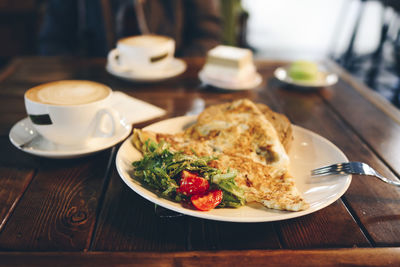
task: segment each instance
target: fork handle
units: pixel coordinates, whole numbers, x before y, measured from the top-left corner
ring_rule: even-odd
[[[400,187],[400,182],[398,181],[394,181],[385,177],[384,177],[378,173],[376,171],[375,174],[376,172],[376,177],[384,182],[385,182],[392,185]]]

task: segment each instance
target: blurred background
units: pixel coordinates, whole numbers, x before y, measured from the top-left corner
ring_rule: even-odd
[[[221,9],[223,32],[222,40],[224,44],[250,48],[254,51],[255,58],[264,58],[282,60],[309,59],[314,60],[321,60],[329,58],[335,61],[359,79],[400,108],[400,39],[399,35],[400,21],[398,14],[400,7],[400,0],[297,0],[219,0]],[[38,48],[37,43],[38,35],[46,8],[47,0],[0,0],[0,68],[4,67],[13,57],[37,55]]]

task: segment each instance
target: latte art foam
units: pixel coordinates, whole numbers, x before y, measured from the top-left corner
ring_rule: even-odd
[[[142,47],[154,46],[158,45],[162,45],[171,41],[171,39],[163,36],[153,35],[140,35],[142,36],[126,37],[124,38],[119,40],[118,43],[121,43],[129,46]]]
[[[99,83],[88,81],[74,81],[61,81],[49,83],[38,86],[31,89],[26,92],[26,97],[33,101],[45,104],[58,105],[78,105],[85,104],[101,100],[106,98],[110,94],[111,90],[106,86]]]

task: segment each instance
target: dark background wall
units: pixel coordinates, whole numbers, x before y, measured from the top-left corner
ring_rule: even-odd
[[[44,11],[44,0],[0,0],[0,59],[0,67],[7,63],[8,60],[13,57],[19,55],[28,55],[36,53],[36,41],[38,30],[40,26],[42,15]]]

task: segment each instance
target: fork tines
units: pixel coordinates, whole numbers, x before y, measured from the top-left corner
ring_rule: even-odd
[[[311,171],[311,175],[316,176],[326,175],[343,174],[347,174],[350,169],[348,164],[346,163],[337,163],[339,164],[334,164],[318,168]]]
[[[362,162],[346,162],[344,163],[340,163],[327,166],[315,169],[310,172],[312,176],[334,175],[341,174],[350,174],[363,175],[372,176],[379,179],[384,182],[393,185],[400,187],[400,182],[385,177],[380,174],[375,170],[367,164]]]

